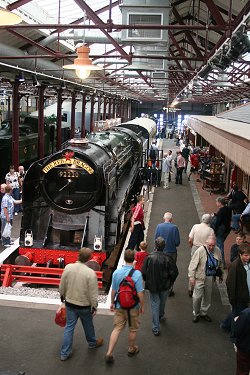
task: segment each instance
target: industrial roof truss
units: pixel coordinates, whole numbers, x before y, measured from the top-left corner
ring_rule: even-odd
[[[208,104],[241,99],[249,97],[250,89],[249,80],[250,42],[248,36],[250,17],[250,1],[244,0],[175,0],[125,0],[121,1],[103,0],[0,0],[0,7],[21,16],[22,22],[15,25],[0,24],[0,58],[1,92],[10,93],[17,78],[20,82],[19,91],[24,95],[37,95],[37,87],[45,85],[45,95],[50,96],[56,95],[58,87],[63,87],[64,95],[69,97],[72,91],[92,93],[142,101],[161,101],[164,105],[182,101]],[[75,70],[64,69],[65,65],[72,64],[78,58],[77,47],[86,46],[90,49],[89,58],[97,70],[91,69],[89,77],[82,79],[77,76]]]

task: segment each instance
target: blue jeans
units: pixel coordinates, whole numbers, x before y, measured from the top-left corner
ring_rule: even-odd
[[[15,200],[19,200],[20,198],[20,189],[18,188],[14,188],[12,191],[12,196],[14,199]],[[14,205],[14,212],[20,212],[21,210],[21,206],[19,203],[18,205]]]
[[[182,167],[178,168],[177,167],[176,174],[176,182],[174,183],[178,184],[182,184],[182,175],[184,168]]]
[[[2,234],[4,230],[5,226],[7,222],[6,218],[1,218],[1,234],[2,244],[3,246],[11,244],[10,243],[10,237],[3,237]],[[12,226],[12,220],[11,218],[10,223]]]
[[[86,339],[90,348],[95,347],[96,343],[95,328],[94,330],[93,319],[90,306],[88,307],[77,309],[66,305],[66,325],[64,331],[63,341],[60,354],[61,354],[61,358],[67,358],[72,352],[73,337],[74,331],[78,318],[80,318],[84,331]]]
[[[232,225],[231,225],[233,229],[237,231],[238,230],[240,229],[240,224],[239,226],[241,214],[235,214],[233,215],[232,216]]]
[[[136,224],[132,233],[131,233],[127,248],[130,249],[134,250],[135,246],[137,251],[139,248],[140,243],[144,240],[144,232],[141,224]]]
[[[156,293],[151,293],[150,291],[150,298],[152,317],[152,329],[153,333],[155,332],[159,332],[160,330],[160,317],[163,317],[165,312],[165,306],[169,291],[170,290],[167,290]]]
[[[225,233],[220,233],[216,234],[216,244],[219,248],[221,252],[222,257],[222,261],[225,266],[224,248],[224,243],[229,233],[223,232]]]

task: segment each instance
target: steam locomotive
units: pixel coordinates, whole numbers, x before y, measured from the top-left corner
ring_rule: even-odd
[[[26,259],[28,264],[33,262],[42,265],[61,267],[77,260],[79,248],[85,246],[93,249],[93,258],[101,267],[105,260],[109,257],[124,234],[124,223],[126,223],[132,197],[140,192],[142,185],[140,172],[145,166],[145,154],[144,150],[149,148],[149,144],[155,135],[156,127],[155,121],[147,118],[139,118],[115,127],[91,134],[83,139],[79,138],[71,139],[66,145],[64,149],[32,164],[26,174],[23,185],[23,212],[20,235],[19,258]]]

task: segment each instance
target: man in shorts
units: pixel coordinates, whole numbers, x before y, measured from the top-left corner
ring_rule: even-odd
[[[125,327],[128,320],[128,311],[121,308],[119,303],[116,299],[119,288],[121,282],[130,272],[133,267],[134,257],[134,250],[126,249],[124,256],[125,264],[122,268],[118,269],[113,273],[111,289],[112,289],[111,296],[111,303],[110,310],[115,312],[114,319],[114,328],[111,334],[107,353],[105,357],[105,361],[108,365],[114,362],[113,351],[118,339],[121,332]],[[135,286],[139,300],[139,303],[133,308],[129,311],[131,323],[129,327],[128,344],[128,356],[131,357],[139,353],[139,348],[136,344],[136,339],[137,333],[139,326],[139,314],[144,312],[144,290],[142,276],[141,271],[135,270],[132,276]]]

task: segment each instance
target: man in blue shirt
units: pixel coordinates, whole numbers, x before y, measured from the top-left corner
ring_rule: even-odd
[[[134,257],[134,250],[126,249],[124,256],[125,264],[122,268],[118,269],[114,272],[112,277],[111,296],[111,302],[110,311],[115,312],[114,319],[114,328],[112,332],[110,337],[108,349],[105,359],[106,363],[113,363],[114,360],[113,355],[113,351],[118,339],[121,332],[125,327],[128,320],[128,311],[121,308],[119,303],[116,299],[119,288],[121,282],[129,273],[133,267]],[[131,324],[129,327],[128,343],[129,345],[128,352],[128,356],[132,357],[139,352],[139,348],[136,344],[136,337],[139,326],[139,314],[144,312],[144,290],[142,276],[141,271],[135,270],[132,276],[139,301],[137,305],[129,311],[130,314]]]
[[[178,227],[172,223],[173,217],[172,213],[168,212],[167,211],[164,215],[163,220],[164,218],[164,223],[158,224],[156,228],[155,237],[155,239],[159,237],[162,237],[165,241],[165,247],[163,251],[163,253],[167,254],[169,256],[173,259],[176,264],[177,260],[177,248],[180,244],[180,237]],[[174,296],[173,285],[169,293],[169,296]]]

